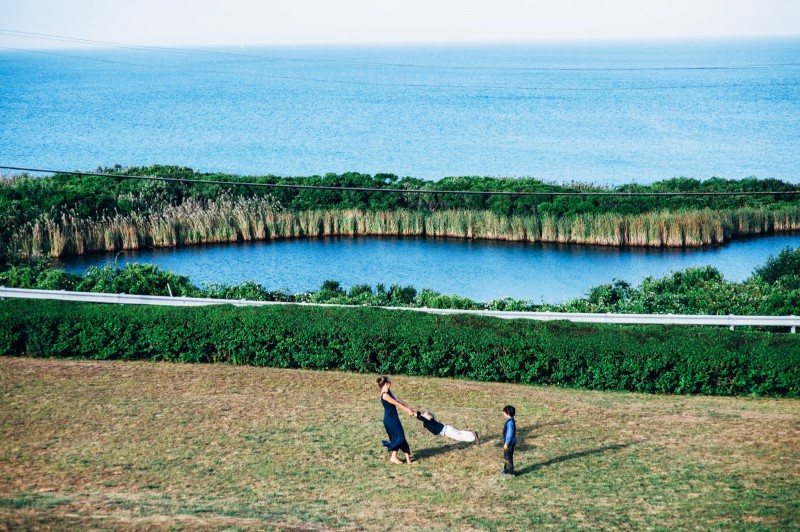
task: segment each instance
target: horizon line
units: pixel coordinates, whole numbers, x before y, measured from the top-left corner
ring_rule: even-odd
[[[66,42],[62,45],[54,46],[10,46],[14,43],[3,43],[0,38],[0,47],[10,47],[19,51],[32,50],[92,50],[117,47],[121,45],[148,48],[173,48],[177,49],[222,48],[230,49],[265,48],[305,48],[328,47],[356,48],[361,47],[413,47],[426,46],[439,47],[462,46],[502,46],[608,44],[671,44],[700,42],[704,43],[781,40],[800,40],[800,33],[783,33],[779,34],[702,35],[660,36],[574,37],[529,39],[444,40],[426,40],[324,41],[261,42],[247,43],[156,43],[120,42],[72,43]],[[36,39],[37,37],[18,35],[5,35],[11,40]],[[49,40],[70,39],[94,40],[80,37],[64,36],[52,36]],[[0,32],[21,30],[4,30],[0,28]]]

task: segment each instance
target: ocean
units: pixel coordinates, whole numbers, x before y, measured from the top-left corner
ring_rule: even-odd
[[[67,170],[93,170],[100,167],[162,164],[190,167],[198,171],[253,175],[299,176],[352,171],[373,174],[382,172],[434,180],[453,175],[532,177],[559,184],[574,181],[610,185],[651,182],[678,176],[737,179],[750,176],[800,182],[800,40],[746,40],[740,41],[551,44],[488,46],[324,47],[210,49],[137,49],[128,47],[78,50],[0,51],[0,165]]]

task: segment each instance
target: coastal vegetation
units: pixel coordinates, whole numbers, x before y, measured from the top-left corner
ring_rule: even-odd
[[[372,176],[353,173],[299,178],[249,177],[199,173],[183,168],[155,166],[146,168],[102,169],[120,175],[152,176],[229,182],[233,184],[197,184],[61,174],[49,177],[20,176],[2,181],[0,188],[0,255],[30,257],[79,255],[94,252],[239,241],[350,235],[415,235],[433,237],[626,246],[682,247],[720,244],[737,237],[800,230],[800,199],[791,192],[795,186],[776,180],[672,179],[648,185],[631,185],[609,188],[586,184],[556,185],[533,179],[505,179],[474,177],[447,178],[434,182],[383,174]],[[733,195],[713,196],[515,196],[486,194],[461,196],[446,191],[477,191],[557,193],[617,192],[622,193],[731,192],[772,192],[762,196]],[[352,191],[234,186],[237,180],[260,184],[373,188],[381,191]],[[402,190],[421,190],[425,193],[410,193]]]
[[[438,315],[363,307],[322,307],[301,305],[173,307],[98,304],[40,300],[0,300],[0,350],[1,354],[53,358],[123,359],[198,363],[220,362],[241,365],[446,377],[489,382],[504,382],[608,390],[678,394],[800,396],[800,335],[697,327],[593,325],[558,322],[537,322],[465,315]]]
[[[786,248],[770,258],[742,283],[727,282],[721,273],[713,267],[694,267],[657,278],[648,276],[636,287],[623,280],[617,279],[590,289],[586,296],[560,304],[544,304],[510,298],[478,302],[462,296],[442,294],[427,288],[418,290],[414,286],[357,284],[347,290],[334,280],[327,281],[316,291],[292,294],[281,291],[272,291],[254,282],[246,282],[235,285],[220,283],[194,285],[188,277],[160,270],[156,265],[129,264],[122,268],[116,265],[102,268],[90,267],[84,274],[72,274],[50,266],[46,260],[25,260],[0,271],[0,285],[9,287],[150,295],[165,295],[270,301],[322,303],[353,305],[528,311],[701,314],[724,315],[800,315],[800,248]]]

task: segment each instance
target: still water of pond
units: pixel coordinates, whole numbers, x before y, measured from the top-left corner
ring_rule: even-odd
[[[118,263],[120,267],[131,262],[156,264],[162,269],[188,276],[194,283],[237,283],[253,280],[271,290],[282,289],[294,293],[318,289],[325,279],[339,280],[346,289],[355,284],[411,285],[419,289],[430,288],[443,293],[462,295],[481,302],[508,296],[539,302],[557,303],[585,295],[590,288],[619,278],[636,285],[647,276],[659,277],[692,266],[711,265],[721,271],[728,281],[742,282],[759,266],[785,248],[800,246],[800,234],[769,236],[735,241],[719,248],[676,250],[532,244],[445,239],[368,237],[342,237],[155,249],[71,258],[59,261],[55,265],[71,272],[83,272],[88,267]]]

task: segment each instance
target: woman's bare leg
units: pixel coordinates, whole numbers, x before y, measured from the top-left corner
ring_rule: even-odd
[[[397,458],[397,452],[396,450],[391,452],[390,462],[398,464],[402,464],[402,461]]]

